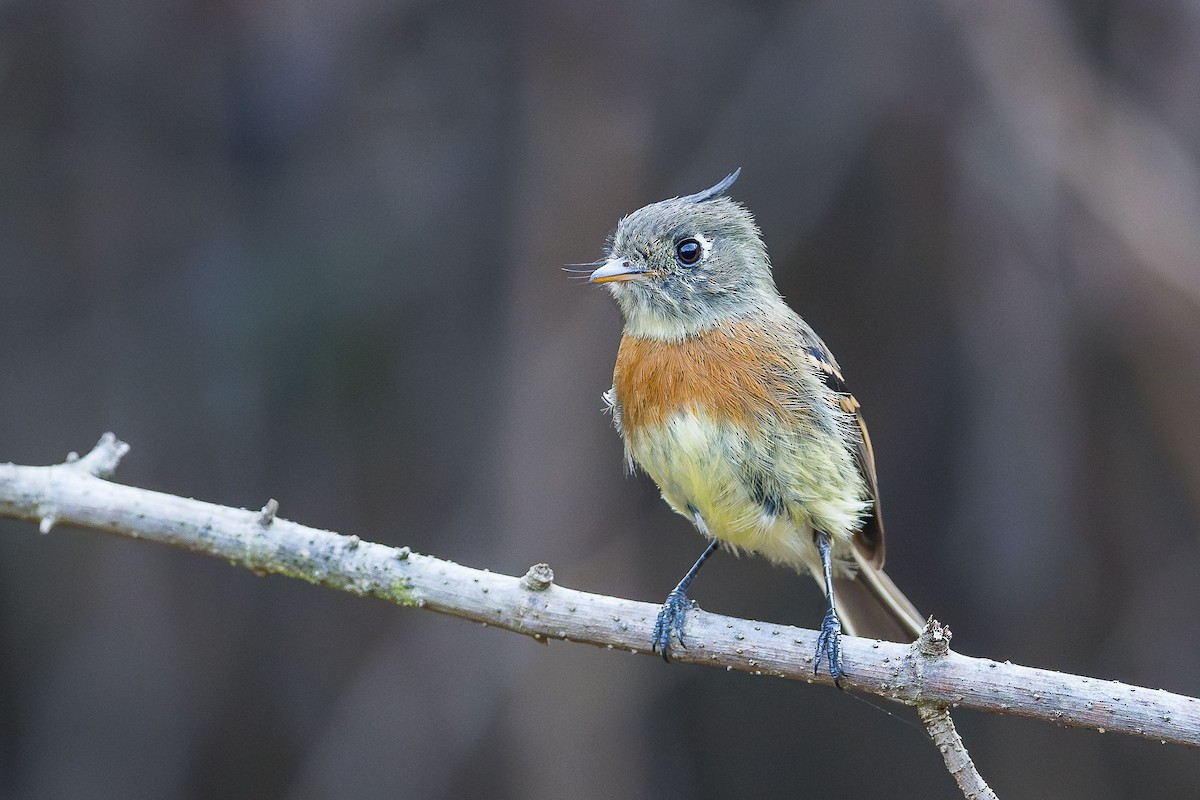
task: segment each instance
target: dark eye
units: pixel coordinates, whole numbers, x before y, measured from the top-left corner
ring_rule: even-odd
[[[702,254],[702,246],[695,238],[689,238],[683,240],[676,244],[675,250],[677,259],[680,264],[685,267],[693,267],[699,262]]]

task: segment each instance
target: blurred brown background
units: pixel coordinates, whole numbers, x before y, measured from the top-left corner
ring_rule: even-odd
[[[514,574],[545,559],[568,586],[660,602],[703,547],[702,540],[661,502],[646,477],[624,478],[618,438],[601,409],[619,336],[618,312],[603,291],[568,281],[559,265],[595,259],[618,216],[651,201],[702,189],[742,165],[733,194],[758,214],[783,291],[835,350],[873,428],[889,532],[889,572],[922,609],[951,624],[959,651],[1200,695],[1200,265],[1200,9],[1188,2],[619,2],[614,4],[453,2],[77,3],[8,1],[0,18],[0,461],[54,463],[111,429],[134,446],[119,481],[251,509],[276,496],[287,518]],[[925,735],[836,692],[559,644],[542,648],[521,637],[238,570],[211,559],[63,528],[43,538],[31,525],[0,521],[0,796],[18,798],[92,797],[959,797]],[[1196,753],[1130,739],[960,711],[959,725],[981,770],[1002,797],[1106,798],[1188,796],[1200,782]],[[692,591],[706,609],[814,627],[823,614],[816,585],[757,560],[719,556]]]

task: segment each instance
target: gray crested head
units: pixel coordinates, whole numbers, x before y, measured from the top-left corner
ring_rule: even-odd
[[[591,274],[591,282],[606,284],[623,312],[628,334],[650,338],[676,340],[708,330],[725,320],[741,317],[771,304],[781,302],[772,277],[769,260],[760,233],[749,210],[724,195],[740,173],[740,168],[712,187],[696,194],[664,200],[644,207],[621,219],[607,246],[605,264]]]

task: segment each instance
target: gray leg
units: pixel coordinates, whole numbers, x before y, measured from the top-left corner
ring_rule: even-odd
[[[699,569],[718,547],[718,542],[714,539],[679,583],[669,594],[657,617],[652,642],[652,649],[661,653],[664,660],[669,661],[670,640],[673,634],[681,647],[685,647],[683,635],[686,613],[690,603],[685,593]]]
[[[822,564],[827,597],[829,605],[821,627],[814,664],[814,673],[818,668],[823,656],[827,659],[830,673],[836,686],[840,689],[840,679],[844,673],[840,643],[841,623],[835,609],[830,536],[823,532],[817,532],[816,540]]]

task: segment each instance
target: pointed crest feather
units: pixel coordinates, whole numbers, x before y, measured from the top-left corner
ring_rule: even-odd
[[[740,174],[742,168],[739,167],[714,186],[701,192],[680,198],[681,202],[692,203],[698,203],[708,201],[722,196],[732,185],[736,181]]]

